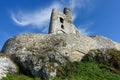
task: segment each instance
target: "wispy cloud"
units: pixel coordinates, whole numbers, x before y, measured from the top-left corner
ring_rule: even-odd
[[[54,3],[50,5],[45,8],[43,6],[41,10],[41,8],[37,10],[31,11],[32,12],[22,11],[23,10],[16,12],[18,13],[12,12],[11,17],[12,19],[17,25],[25,27],[27,26],[28,28],[28,25],[33,25],[29,27],[31,27],[36,28],[42,30],[42,32],[47,32],[48,27],[50,18],[50,16],[52,8],[56,8],[61,10],[65,7],[68,7],[72,9],[73,13],[73,20],[75,20],[77,16],[77,15],[82,8],[86,8],[90,5],[92,0],[59,0],[61,1],[53,2]],[[81,29],[82,31],[80,32],[83,32],[83,29]],[[85,30],[84,31],[85,33]]]
[[[79,33],[80,33],[84,35],[90,35],[91,34],[88,30],[87,28],[78,28]]]
[[[39,10],[28,12],[24,12],[20,11],[17,13],[12,13],[11,16],[12,20],[18,25],[21,26],[25,26],[23,27],[30,25],[32,25],[33,28],[43,29],[43,27],[45,31],[46,26],[48,26],[49,21],[52,8],[55,8],[60,9],[60,4],[55,3],[53,4],[52,5],[47,7],[48,8],[44,8]]]
[[[79,25],[78,29],[79,33],[86,35],[92,35],[94,33],[90,31],[89,32],[89,28],[93,26],[95,24],[92,22],[88,22],[82,25]]]

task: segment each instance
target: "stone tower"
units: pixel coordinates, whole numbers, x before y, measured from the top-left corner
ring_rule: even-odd
[[[68,34],[73,33],[78,33],[78,31],[72,21],[72,14],[70,9],[68,8],[64,8],[64,9],[63,13],[55,9],[52,10],[50,23],[49,30],[49,34],[55,34],[64,33]]]

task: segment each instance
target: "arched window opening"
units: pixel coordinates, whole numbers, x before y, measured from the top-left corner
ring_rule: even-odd
[[[64,25],[61,25],[61,28],[64,29]]]
[[[62,17],[59,18],[61,23],[65,22],[64,21]]]

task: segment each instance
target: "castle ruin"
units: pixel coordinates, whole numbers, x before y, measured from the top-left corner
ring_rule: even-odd
[[[68,34],[73,33],[78,33],[78,31],[72,21],[72,14],[70,9],[68,8],[64,8],[64,9],[63,13],[55,9],[52,10],[50,23],[49,30],[49,34],[53,34],[64,33]]]

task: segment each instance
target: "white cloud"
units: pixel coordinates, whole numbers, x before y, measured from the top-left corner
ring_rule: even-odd
[[[80,10],[77,10],[82,8],[82,5],[80,5],[84,3],[81,3],[81,0],[60,0],[61,3],[63,8],[66,7],[70,8],[72,10],[73,14],[72,17],[73,15],[73,21],[76,19],[78,11]]]
[[[60,0],[64,7],[68,7],[72,9],[72,10],[76,8],[81,8],[81,4],[80,6],[81,2],[81,0]]]
[[[79,33],[86,35],[89,35],[94,34],[88,30],[88,29],[94,25],[94,23],[93,22],[89,22],[85,24],[79,26],[78,29]]]
[[[24,26],[32,25],[32,27],[42,29],[43,28],[47,28],[45,27],[49,24],[50,16],[52,8],[55,8],[60,9],[60,4],[55,3],[53,4],[47,8],[44,8],[39,10],[28,12],[24,12],[20,11],[17,13],[12,13],[11,17],[12,19],[17,25]]]
[[[85,28],[78,28],[79,33],[83,34],[84,35],[89,35],[91,33]]]
[[[19,11],[16,13],[13,12],[11,15],[12,20],[18,25],[21,26],[25,27],[27,26],[28,28],[28,25],[32,25],[33,28],[36,28],[41,30],[42,28],[42,32],[47,32],[48,27],[50,18],[50,16],[52,8],[56,8],[61,10],[65,7],[68,7],[72,9],[73,13],[73,20],[75,20],[77,16],[78,11],[82,8],[85,8],[89,5],[87,4],[91,4],[90,2],[93,0],[61,0],[59,1],[58,1],[45,8],[44,8],[37,10],[29,12],[25,11]],[[83,30],[82,31],[83,33]],[[85,33],[85,30],[84,31]]]

